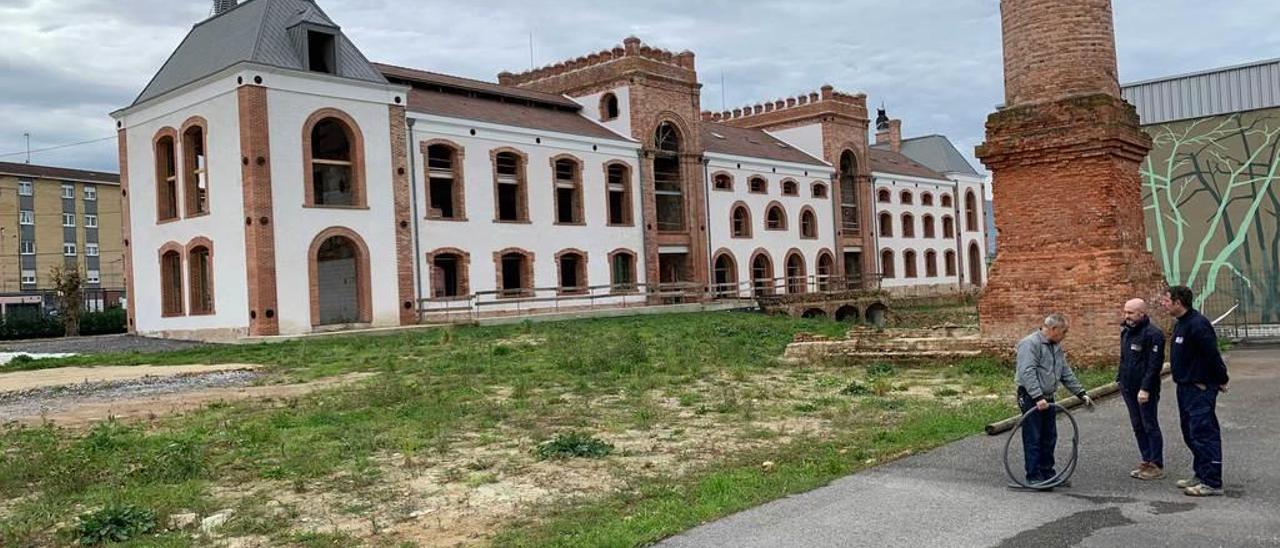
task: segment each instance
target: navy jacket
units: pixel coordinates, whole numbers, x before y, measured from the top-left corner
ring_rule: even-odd
[[[1143,390],[1156,395],[1160,389],[1160,373],[1163,367],[1164,349],[1164,334],[1158,327],[1150,322],[1149,318],[1145,318],[1135,325],[1124,327],[1121,334],[1120,365],[1116,379],[1125,390],[1132,392]]]
[[[1191,309],[1175,322],[1170,343],[1170,358],[1173,381],[1179,384],[1195,384],[1218,385],[1228,384],[1229,379],[1226,367],[1218,349],[1216,332],[1210,321],[1196,310]]]

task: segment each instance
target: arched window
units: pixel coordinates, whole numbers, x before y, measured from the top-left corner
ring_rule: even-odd
[[[518,152],[509,150],[503,150],[492,154],[495,176],[495,216],[497,221],[506,222],[529,222],[527,191],[526,157]]]
[[[782,182],[782,194],[788,196],[799,196],[798,184],[793,180],[788,179]]]
[[[533,258],[533,253],[521,249],[509,248],[494,253],[497,281],[498,297],[505,298],[532,297],[534,293]]]
[[[857,230],[860,226],[859,198],[857,181],[858,173],[858,160],[852,151],[846,149],[840,156],[838,180],[840,185],[841,219],[841,227],[846,230]]]
[[[635,254],[628,250],[616,250],[610,254],[611,292],[618,293],[634,292],[637,288],[636,279],[636,261]]]
[[[587,293],[589,285],[587,281],[587,254],[581,250],[571,249],[558,252],[555,257],[558,269],[558,294],[565,295]]]
[[[773,293],[773,270],[770,258],[766,252],[758,251],[751,262],[753,286],[755,295],[768,295]]]
[[[954,222],[952,216],[942,216],[942,232],[944,238],[954,238],[955,236]]]
[[[924,192],[921,197],[921,205],[926,206],[933,206],[934,202],[933,195],[928,192]]]
[[[895,269],[894,254],[892,250],[888,249],[884,249],[881,253],[881,267],[882,277],[885,279],[891,279],[895,277]]]
[[[581,165],[576,159],[562,157],[551,160],[554,180],[554,194],[555,224],[580,225],[584,223]]]
[[[600,104],[600,117],[601,121],[608,121],[616,119],[619,115],[619,102],[617,96],[612,93],[606,93],[601,97]]]
[[[731,236],[737,238],[750,238],[752,235],[750,214],[749,209],[745,204],[739,203],[733,207],[731,215]]]
[[[956,253],[952,250],[948,250],[944,252],[945,270],[947,276],[956,276]]]
[[[976,287],[980,287],[983,285],[982,274],[984,269],[981,256],[977,242],[970,242],[968,257],[969,277],[969,283]]]
[[[326,110],[313,115],[305,137],[306,145],[304,149],[305,174],[307,179],[307,206],[365,207],[363,176],[363,155],[362,138],[352,119],[338,111]]]
[[[163,250],[160,256],[160,284],[162,308],[162,317],[179,316],[185,314],[183,294],[182,256],[178,249]],[[165,247],[177,247],[176,243]]]
[[[828,197],[828,192],[827,185],[822,183],[814,182],[811,187],[811,196],[814,198],[824,199]]]
[[[806,206],[801,212],[800,223],[800,227],[801,237],[805,239],[816,239],[818,236],[818,228],[816,215],[812,209]]]
[[[657,224],[658,231],[679,232],[685,229],[685,218],[683,192],[684,186],[679,154],[682,146],[682,139],[676,126],[670,122],[663,122],[656,129],[654,139],[654,176]]]
[[[891,203],[891,192],[887,189],[882,188],[878,190],[877,195],[877,199],[879,203]]]
[[[767,193],[767,186],[768,188],[767,180],[762,177],[750,177],[748,181],[749,185],[749,192],[754,193]]]
[[[211,243],[203,240],[198,243],[192,244],[187,253],[187,261],[189,272],[190,315],[208,315],[214,313],[212,253]]]
[[[462,176],[462,154],[459,148],[446,144],[431,144],[427,150],[428,209],[427,214],[428,218],[465,220],[464,195],[464,184]]]
[[[978,216],[978,207],[976,197],[972,190],[968,190],[965,196],[965,205],[966,231],[979,231]]]
[[[938,276],[937,259],[936,252],[932,250],[927,250],[925,253],[925,261],[926,277],[930,278],[934,278]]]
[[[723,297],[738,296],[738,291],[737,285],[738,283],[736,264],[731,252],[726,250],[722,250],[717,253],[714,261],[713,274],[713,291],[717,297]]]
[[[718,173],[713,176],[713,190],[729,191],[733,191],[733,177],[726,173]]]
[[[901,215],[902,231],[902,237],[909,238],[915,237],[915,228],[914,217],[909,213],[904,213]]]
[[[195,216],[209,213],[206,138],[207,131],[203,120],[197,119],[188,122],[182,134],[182,143],[184,164],[183,191],[185,195],[186,209],[187,216]]]
[[[798,294],[805,293],[807,289],[807,276],[806,267],[803,256],[797,251],[792,251],[788,256],[785,263],[786,273],[786,285],[788,294]]]
[[[354,232],[344,228],[330,228],[318,235],[311,245],[310,260],[312,307],[312,321],[314,326],[371,322],[372,317],[369,254],[363,241]]]
[[[163,221],[177,219],[179,215],[178,200],[178,191],[175,132],[170,128],[165,128],[157,137],[154,142],[155,167],[156,173],[157,221]]]
[[[940,200],[940,206],[946,208],[952,207],[952,198],[950,194],[942,194]]]
[[[608,225],[613,226],[633,226],[633,209],[630,168],[625,164],[614,162],[606,165],[607,198],[608,210]]]
[[[915,251],[911,250],[907,250],[903,252],[904,270],[904,274],[905,278],[911,279],[917,277],[917,256]]]
[[[819,291],[829,291],[832,287],[832,278],[834,271],[834,260],[831,254],[826,251],[822,251],[819,255],[817,263],[816,279]]]
[[[766,230],[787,230],[787,222],[785,210],[779,204],[773,203],[766,207]]]
[[[913,204],[913,196],[911,192],[905,190],[900,192],[900,203],[906,205]]]
[[[451,299],[469,295],[469,255],[465,252],[452,248],[447,248],[434,251],[428,254],[427,258],[430,268],[431,297],[435,299]]]
[[[922,218],[923,238],[936,238],[934,217],[931,215],[924,215]]]
[[[892,215],[886,212],[879,213],[879,228],[881,237],[893,237],[894,233],[893,234]]]

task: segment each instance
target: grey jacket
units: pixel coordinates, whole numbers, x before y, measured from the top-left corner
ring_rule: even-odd
[[[1017,351],[1015,381],[1019,387],[1023,388],[1033,401],[1043,397],[1052,401],[1060,380],[1071,393],[1078,396],[1086,392],[1067,362],[1064,352],[1059,344],[1051,343],[1039,329],[1018,342]]]

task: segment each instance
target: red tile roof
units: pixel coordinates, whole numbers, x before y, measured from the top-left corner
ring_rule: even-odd
[[[909,176],[942,180],[948,180],[945,176],[899,153],[883,149],[869,148],[871,171],[883,173]]]
[[[828,167],[825,163],[761,130],[740,128],[712,122],[700,122],[702,144],[706,152],[718,153],[786,162]]]
[[[389,80],[420,87],[434,87],[447,88],[512,99],[521,99],[577,111],[581,109],[580,104],[564,96],[501,85],[495,83],[409,68],[379,63],[372,64],[378,70]]]
[[[119,175],[115,173],[100,172],[48,166],[44,166],[21,163],[0,162],[0,175],[12,176],[35,179],[47,179],[108,184],[119,184]]]

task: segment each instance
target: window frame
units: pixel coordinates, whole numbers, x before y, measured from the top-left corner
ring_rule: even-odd
[[[100,256],[100,245],[97,243],[85,243],[85,257],[96,257]]]
[[[63,242],[63,257],[76,257],[78,254],[78,246],[76,242]]]
[[[19,225],[32,226],[35,224],[34,217],[34,210],[19,210]]]
[[[367,192],[365,152],[363,131],[353,118],[345,112],[334,108],[322,108],[312,113],[303,125],[302,131],[304,202],[302,207],[328,209],[367,209]],[[351,175],[352,204],[320,204],[316,202],[315,190],[314,171],[316,165],[330,165],[349,166]],[[319,124],[332,118],[346,133],[349,160],[314,159],[314,131]]]
[[[18,182],[18,196],[34,196],[34,182],[30,180],[24,180],[20,179]]]

